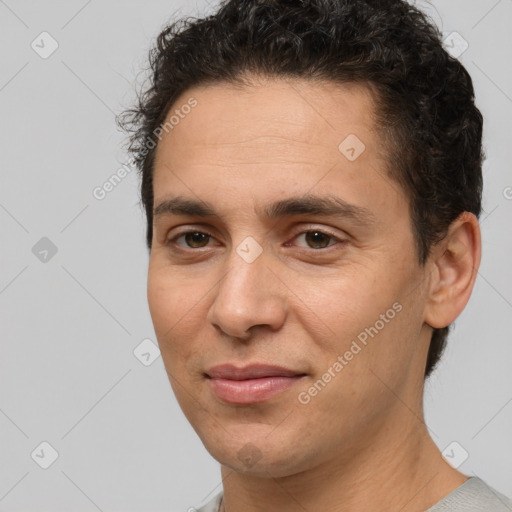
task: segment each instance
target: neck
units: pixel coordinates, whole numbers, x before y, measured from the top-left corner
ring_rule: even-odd
[[[224,484],[224,497],[221,512],[290,512],[300,510],[329,510],[333,512],[365,512],[369,510],[399,510],[403,512],[423,512],[436,503],[467,480],[466,476],[454,469],[445,462],[438,448],[428,433],[422,415],[411,414],[402,404],[403,411],[400,418],[395,418],[377,431],[357,441],[357,448],[352,449],[352,455],[337,455],[315,467],[299,473],[277,478],[272,477],[270,469],[267,478],[233,471],[222,465],[222,477]],[[387,425],[399,425],[393,429]]]

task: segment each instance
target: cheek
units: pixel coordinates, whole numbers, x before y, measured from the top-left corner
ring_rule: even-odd
[[[150,264],[148,275],[147,300],[155,332],[166,366],[169,361],[176,361],[176,355],[180,350],[183,330],[187,322],[187,312],[190,308],[188,296],[173,278],[172,273],[168,272],[154,264]]]
[[[380,316],[390,309],[399,295],[397,287],[397,281],[392,282],[382,277],[388,275],[380,268],[370,268],[357,265],[346,272],[342,270],[335,276],[330,276],[320,281],[316,278],[314,283],[309,280],[301,282],[302,290],[296,295],[308,298],[304,302],[309,306],[312,322],[309,327],[319,335],[327,332],[327,336],[319,336],[330,343],[338,339],[341,346],[356,336],[366,328],[373,326]],[[320,330],[313,327],[317,324],[322,325]],[[340,346],[335,348],[344,348]]]
[[[173,320],[177,313],[176,309],[179,305],[178,297],[176,292],[176,288],[173,287],[169,276],[155,268],[154,264],[150,266],[148,277],[147,296],[149,308],[156,334],[159,339],[163,337],[164,333],[171,328]]]
[[[160,266],[155,263],[150,265],[148,273],[147,299],[153,325],[166,370],[182,380],[196,374],[195,369],[198,351],[198,345],[202,337],[199,331],[204,324],[205,313],[204,308],[205,294],[209,288],[204,289],[196,283],[191,283],[189,278],[180,279],[178,275],[165,266]]]
[[[185,416],[192,425],[198,422],[198,415],[204,414],[202,403],[200,397],[201,387],[198,381],[197,356],[197,331],[202,324],[199,320],[200,308],[200,298],[196,297],[197,288],[190,290],[176,279],[175,273],[170,272],[168,268],[149,265],[147,298],[155,332],[166,372],[174,394]]]
[[[156,330],[162,334],[169,330],[174,324],[178,325],[178,321],[185,316],[186,311],[191,309],[194,304],[194,298],[191,293],[192,290],[187,288],[187,283],[190,287],[190,279],[180,279],[179,273],[165,261],[165,257],[161,252],[155,251],[151,256],[148,270],[147,293],[148,304],[153,321]]]
[[[358,392],[364,393],[362,387],[367,386],[380,386],[377,377],[371,373],[371,369],[386,381],[392,383],[410,362],[417,343],[417,328],[421,323],[419,305],[411,295],[407,296],[410,280],[403,266],[401,272],[393,266],[394,272],[386,271],[385,265],[359,267],[358,271],[341,274],[335,279],[326,280],[320,288],[317,281],[307,294],[304,286],[302,294],[308,298],[307,303],[314,314],[309,313],[310,322],[307,329],[317,348],[319,364],[316,369],[322,372],[333,366],[341,355],[343,370],[339,371],[333,390],[339,385],[344,389],[355,391],[360,386]]]

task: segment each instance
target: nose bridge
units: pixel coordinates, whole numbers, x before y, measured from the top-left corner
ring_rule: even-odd
[[[258,242],[251,237],[246,237],[238,246],[234,246],[227,262],[228,270],[219,283],[216,294],[208,314],[208,320],[219,327],[227,334],[237,337],[245,337],[248,330],[254,325],[265,325],[277,330],[284,320],[285,314],[285,299],[281,285],[273,274],[267,267],[269,261],[268,256]]]

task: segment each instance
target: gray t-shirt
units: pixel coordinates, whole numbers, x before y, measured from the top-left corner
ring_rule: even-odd
[[[484,481],[477,477],[469,477],[467,481],[462,484],[425,512],[512,512],[512,501],[489,486]],[[219,512],[223,493],[221,492],[204,506],[197,510],[197,512]]]

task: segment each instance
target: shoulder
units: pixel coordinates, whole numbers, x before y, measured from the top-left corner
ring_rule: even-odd
[[[473,476],[453,491],[425,512],[512,512],[512,501],[507,497],[495,490],[479,478]]]
[[[469,477],[467,481],[457,488],[436,504],[425,512],[512,512],[512,502],[509,498],[495,490],[478,477]],[[189,512],[218,512],[222,498],[223,493],[221,492],[199,509],[189,509]]]

